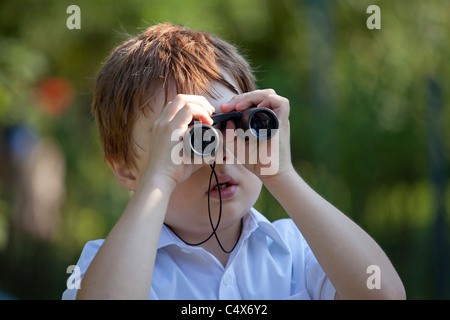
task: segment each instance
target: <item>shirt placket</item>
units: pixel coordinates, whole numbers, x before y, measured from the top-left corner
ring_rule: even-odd
[[[225,271],[221,279],[219,289],[219,299],[224,300],[237,300],[241,299],[241,298],[237,285],[236,277],[233,266],[231,264]]]

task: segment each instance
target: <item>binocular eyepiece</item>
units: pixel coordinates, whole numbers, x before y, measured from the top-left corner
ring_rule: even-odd
[[[194,155],[205,157],[214,155],[219,146],[220,140],[220,136],[219,131],[225,129],[226,124],[229,120],[233,121],[236,127],[238,135],[242,135],[245,139],[268,140],[273,136],[278,128],[279,124],[277,116],[271,109],[265,108],[253,108],[255,107],[240,111],[235,111],[227,113],[213,114],[211,118],[215,121],[212,126],[204,124],[195,124],[186,134],[184,138],[184,148],[189,148]]]

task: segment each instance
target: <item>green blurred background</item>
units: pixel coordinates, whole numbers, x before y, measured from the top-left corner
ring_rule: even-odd
[[[385,250],[400,274],[410,299],[450,299],[449,211],[450,97],[450,1],[364,0],[225,0],[219,1],[131,0],[69,1],[1,0],[0,8],[0,297],[22,299],[59,299],[66,286],[67,266],[75,264],[86,241],[105,237],[123,210],[130,195],[120,186],[104,162],[90,106],[96,72],[112,48],[148,26],[166,21],[212,32],[240,47],[255,68],[259,88],[272,88],[291,101],[291,133],[293,161],[299,172],[310,185],[364,228]],[[256,207],[273,220],[287,216],[279,205],[264,188]],[[381,29],[369,30],[366,25],[368,5],[377,4],[381,10]],[[81,29],[67,29],[66,22],[70,15],[65,10],[73,3],[81,8]]]

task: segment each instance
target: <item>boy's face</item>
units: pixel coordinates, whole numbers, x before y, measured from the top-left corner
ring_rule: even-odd
[[[200,169],[196,170],[187,180],[179,184],[173,192],[169,203],[165,221],[173,230],[185,240],[191,242],[201,241],[211,234],[212,230],[208,214],[208,200],[209,180],[211,173],[210,165],[202,164]],[[225,158],[216,164],[215,169],[221,189],[222,203],[222,215],[218,231],[224,233],[240,227],[240,219],[255,203],[260,193],[262,184],[258,177],[253,174],[242,165],[232,161],[227,162]],[[148,117],[140,116],[137,120],[133,129],[133,138],[138,146],[137,168],[133,173],[138,185],[145,172],[149,157],[151,148],[149,141],[148,130],[159,116],[163,108],[164,99],[162,94],[156,100],[152,107],[153,112],[149,112]],[[222,113],[220,106],[230,101],[235,94],[225,87],[218,84],[212,87],[219,95],[219,99],[213,99],[205,95],[205,97],[214,108],[216,113]],[[219,211],[219,197],[217,188],[212,188],[210,195],[210,201],[211,215],[216,225]],[[224,151],[224,157],[233,157],[230,151]],[[227,76],[227,80],[237,88],[236,84]],[[213,175],[211,186],[216,185],[216,181]]]

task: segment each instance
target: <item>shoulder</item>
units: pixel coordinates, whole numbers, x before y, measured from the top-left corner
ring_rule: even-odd
[[[301,235],[300,231],[298,229],[292,219],[288,218],[284,218],[282,219],[276,220],[272,222],[272,224],[280,233],[285,234],[292,236],[296,235],[297,236]]]
[[[83,249],[83,252],[89,252],[87,251],[97,250],[100,248],[104,241],[104,239],[99,239],[95,240],[92,240],[87,242],[85,245]]]
[[[283,247],[290,250],[293,247],[298,249],[304,246],[308,246],[300,231],[295,224],[291,218],[285,218],[281,219],[271,222],[262,214],[253,208],[252,207],[251,214],[257,223],[260,230],[261,230],[268,236],[274,240]]]
[[[82,277],[86,271],[102,245],[104,241],[104,239],[100,239],[96,240],[88,241],[85,245],[81,253],[77,263],[76,266],[79,267]]]
[[[278,232],[284,243],[290,248],[295,248],[297,252],[299,248],[305,251],[310,251],[309,246],[301,232],[295,224],[292,219],[288,218],[277,220],[272,223],[274,227]]]
[[[98,239],[100,240],[95,240],[87,242],[84,247],[76,264],[72,272],[72,276],[68,279],[71,279],[74,275],[76,281],[81,281],[90,264],[94,258],[104,241],[103,239]],[[64,300],[72,300],[76,299],[76,297],[78,290],[76,287],[70,288],[68,283],[67,288],[63,293],[62,298]]]
[[[88,263],[88,266],[92,260],[95,256],[102,245],[104,241],[104,239],[100,239],[96,240],[88,241],[84,247],[81,253],[79,260],[77,264],[82,270],[84,265],[84,264]]]
[[[315,256],[301,232],[295,224],[293,220],[289,218],[274,221],[271,223],[273,227],[277,232],[283,243],[290,253],[292,260],[292,280],[291,282],[293,290],[296,294],[292,295],[291,299],[297,299],[305,296],[306,291],[308,297],[314,299],[333,299],[336,291],[317,260]]]

